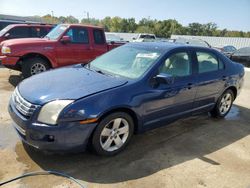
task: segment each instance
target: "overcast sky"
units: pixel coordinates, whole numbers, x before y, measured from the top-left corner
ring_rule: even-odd
[[[79,19],[86,17],[86,12],[89,12],[90,17],[101,18],[108,16],[119,16],[125,18],[134,17],[137,21],[144,17],[148,18],[161,20],[166,19],[175,19],[182,24],[185,25],[192,22],[197,22],[201,23],[214,22],[218,25],[220,29],[224,28],[232,30],[237,30],[250,31],[250,0],[153,0],[79,0],[0,0],[0,14],[8,14],[21,16],[40,15],[51,14],[52,10],[55,16],[63,16],[72,15]]]

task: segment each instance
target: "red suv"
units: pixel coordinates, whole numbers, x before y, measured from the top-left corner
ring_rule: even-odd
[[[0,31],[0,43],[5,40],[9,39],[22,38],[40,38],[45,36],[53,27],[53,25],[39,24],[13,24],[9,25]]]

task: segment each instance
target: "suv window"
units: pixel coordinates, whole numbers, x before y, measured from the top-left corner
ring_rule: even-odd
[[[163,64],[160,68],[159,73],[163,73],[171,75],[175,77],[180,77],[187,76],[191,75],[191,62],[189,56],[187,52],[179,52],[174,54],[173,54],[165,60]]]
[[[88,30],[84,28],[72,28],[70,29],[69,29],[66,35],[70,37],[71,39],[71,43],[80,43],[87,44],[89,43]]]
[[[105,40],[104,35],[102,30],[98,30],[97,29],[93,30],[93,32],[95,44],[104,44],[105,42]]]
[[[10,34],[9,37],[10,38],[25,38],[29,37],[29,28],[27,27],[15,27],[11,29],[8,33]]]
[[[223,68],[224,67],[222,62],[218,60],[218,59],[214,54],[207,52],[196,52],[198,64],[198,72],[201,73],[216,71]]]

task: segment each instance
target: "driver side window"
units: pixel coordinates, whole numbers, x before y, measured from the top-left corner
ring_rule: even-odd
[[[165,60],[163,64],[160,68],[159,73],[169,74],[170,75],[176,77],[180,77],[187,76],[191,75],[191,62],[189,56],[187,52],[179,52],[171,55]]]
[[[70,29],[69,29],[66,35],[70,37],[71,41],[71,43],[78,43],[87,44],[89,43],[88,30],[84,28],[72,28]]]

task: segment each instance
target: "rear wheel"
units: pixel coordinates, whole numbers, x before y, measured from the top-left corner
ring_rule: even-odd
[[[22,73],[24,77],[25,78],[29,77],[33,75],[38,74],[42,72],[46,71],[51,68],[50,67],[47,61],[43,59],[38,57],[33,57],[35,58],[30,58],[28,59],[23,61],[22,66]]]
[[[234,94],[232,90],[229,89],[227,90],[222,94],[218,100],[216,105],[214,109],[211,111],[211,115],[218,118],[222,118],[226,116],[229,112],[232,106],[232,104],[234,100]]]
[[[101,121],[95,131],[92,138],[92,146],[95,152],[100,155],[104,155],[109,156],[114,155],[118,153],[125,148],[131,138],[132,135],[134,130],[134,124],[133,120],[129,114],[122,112],[117,112],[109,115],[102,120]]]

